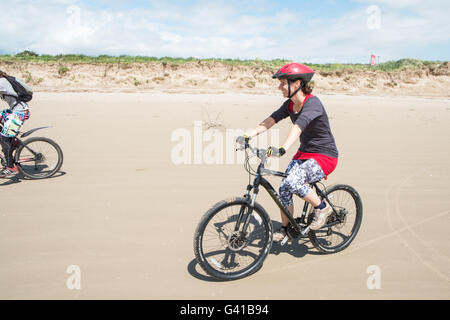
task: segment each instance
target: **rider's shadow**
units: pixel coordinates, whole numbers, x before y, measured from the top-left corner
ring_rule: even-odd
[[[0,186],[5,186],[14,184],[19,183],[23,182],[22,181],[20,176],[18,175],[15,176],[6,180],[5,182],[1,183],[0,182]]]
[[[5,186],[14,184],[22,182],[22,180],[34,180],[29,178],[28,178],[19,173],[19,174],[16,175],[10,178],[4,178],[6,181],[2,183],[0,183],[0,186]],[[63,171],[59,171],[50,177],[44,179],[49,179],[61,177],[67,173]]]
[[[316,255],[320,253],[314,251],[314,246],[310,242],[309,238],[307,237],[305,238],[297,238],[287,242],[282,247],[281,243],[273,243],[271,249],[270,254],[278,255],[281,253],[287,253],[297,258],[301,258],[308,254]],[[276,221],[272,221],[273,226],[275,231],[281,227],[281,223]]]
[[[303,257],[308,254],[315,255],[322,254],[319,252],[315,251],[315,247],[311,244],[309,238],[305,237],[306,238],[297,238],[292,240],[292,242],[288,242],[283,246],[279,243],[272,243],[271,249],[269,254],[277,255],[281,253],[287,253],[295,257],[299,258]],[[200,280],[211,282],[222,282],[225,280],[220,280],[206,274],[201,268],[198,263],[195,258],[190,261],[187,267],[187,270],[190,275]],[[274,230],[278,230],[281,227],[281,223],[276,221],[272,221],[273,226]]]

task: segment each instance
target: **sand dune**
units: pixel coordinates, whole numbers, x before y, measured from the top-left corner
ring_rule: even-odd
[[[54,63],[12,62],[1,61],[0,69],[24,79],[37,90],[50,91],[130,92],[166,91],[203,92],[221,92],[229,90],[256,93],[276,93],[277,81],[270,78],[274,71],[268,67],[256,66],[232,65],[219,62],[190,62],[179,65],[158,62],[144,63],[70,63],[64,62]],[[450,71],[448,63],[443,63],[433,67],[416,67],[393,72],[389,72],[346,69],[333,71],[318,71],[314,78],[315,82],[315,92],[325,94],[343,93],[357,95],[387,95],[437,96],[450,97]]]

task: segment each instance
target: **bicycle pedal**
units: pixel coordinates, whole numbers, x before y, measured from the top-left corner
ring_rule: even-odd
[[[280,244],[282,246],[284,246],[289,239],[289,237],[287,234],[283,239]]]
[[[301,230],[301,235],[304,237],[307,235],[310,230],[310,226],[308,225],[302,232]]]

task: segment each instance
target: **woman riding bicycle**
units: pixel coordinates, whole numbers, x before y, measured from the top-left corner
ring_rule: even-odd
[[[338,153],[334,138],[330,128],[328,116],[320,100],[312,94],[312,89],[309,83],[314,74],[313,69],[298,63],[289,63],[280,68],[272,77],[281,81],[278,88],[287,99],[278,110],[277,110],[250,132],[243,137],[249,139],[262,133],[269,129],[276,123],[290,116],[293,125],[283,146],[277,149],[272,147],[268,148],[268,155],[275,154],[281,157],[300,137],[300,147],[289,164],[286,171],[287,177],[282,180],[280,187],[280,196],[283,203],[293,216],[294,209],[292,197],[295,193],[314,207],[314,219],[309,229],[314,230],[320,229],[325,223],[332,210],[327,201],[321,201],[314,189],[309,185],[327,176],[336,168],[338,160]],[[282,227],[273,234],[273,241],[278,242],[284,239],[286,235],[286,226],[290,223],[281,211]]]
[[[3,127],[2,131],[0,133],[0,143],[6,159],[6,166],[0,171],[0,178],[4,178],[11,177],[18,173],[17,167],[14,163],[13,154],[13,148],[12,143],[24,121],[29,118],[29,111],[28,104],[18,99],[18,94],[13,88],[11,84],[7,79],[8,75],[4,72],[0,70],[0,98],[8,103],[10,109],[4,109],[0,114],[0,121]]]

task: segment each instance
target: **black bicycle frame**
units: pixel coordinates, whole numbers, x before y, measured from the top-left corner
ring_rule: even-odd
[[[255,199],[259,192],[259,186],[262,185],[266,190],[289,221],[294,230],[299,233],[303,233],[295,219],[290,213],[286,206],[282,202],[278,194],[268,180],[267,180],[262,176],[261,172],[264,168],[263,163],[260,163],[254,180],[253,185],[248,185],[246,194],[244,196],[247,200],[247,205],[243,205],[240,210],[235,227],[236,233],[239,229],[244,215],[245,207],[249,207],[245,221],[242,230],[247,230],[247,229],[254,206]],[[326,194],[318,187],[317,183],[312,183],[312,185],[316,190],[319,197],[326,199],[331,206],[336,214],[336,210],[329,200]],[[305,219],[309,203],[305,201],[303,208],[300,222],[306,224]],[[277,171],[267,170],[273,175],[283,177],[287,177],[287,174]],[[333,223],[322,227],[331,227],[337,223]],[[250,192],[253,188],[253,193],[250,198]],[[245,236],[244,232],[241,236]]]

